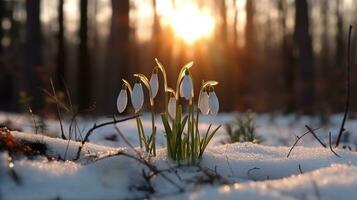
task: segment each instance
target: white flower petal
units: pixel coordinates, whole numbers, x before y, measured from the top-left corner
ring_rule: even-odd
[[[210,114],[213,115],[217,115],[219,110],[219,102],[217,96],[214,91],[212,92],[210,92],[209,95],[209,102]]]
[[[176,99],[173,97],[172,96],[169,100],[168,105],[168,112],[170,116],[174,119],[176,115]]]
[[[193,82],[190,76],[189,75],[185,75],[182,80],[180,87],[180,96],[186,98],[184,99],[190,100],[193,96]]]
[[[127,105],[128,97],[127,98],[127,93],[126,89],[121,89],[121,90],[118,96],[117,101],[117,108],[119,113],[122,113],[125,109]]]
[[[198,106],[200,110],[204,115],[208,115],[210,110],[209,107],[209,96],[206,91],[204,91],[200,93],[199,97]]]
[[[158,92],[159,88],[159,84],[158,75],[157,73],[153,73],[151,76],[150,81],[150,85],[152,92],[152,97],[155,98]]]
[[[144,100],[144,95],[143,88],[141,84],[142,83],[135,83],[134,87],[133,88],[131,98],[132,104],[134,108],[135,112],[137,112],[142,108]]]

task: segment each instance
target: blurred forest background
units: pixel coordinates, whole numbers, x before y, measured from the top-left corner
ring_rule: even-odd
[[[0,111],[23,111],[22,105],[28,104],[38,113],[44,114],[53,111],[53,105],[49,105],[41,88],[52,90],[49,81],[52,77],[57,91],[65,91],[66,86],[70,89],[73,102],[82,110],[95,103],[96,107],[95,114],[108,114],[116,112],[116,99],[121,86],[121,77],[133,81],[132,74],[141,72],[149,76],[155,64],[154,60],[156,56],[166,67],[170,86],[174,86],[179,69],[187,62],[193,60],[195,64],[192,70],[197,90],[201,80],[217,80],[221,84],[216,88],[223,111],[244,111],[248,109],[258,112],[280,111],[286,113],[293,112],[317,114],[321,113],[342,112],[344,105],[344,89],[346,58],[347,34],[349,25],[357,22],[357,0],[111,0],[0,0]],[[357,76],[356,63],[357,33],[352,37],[352,110],[357,111]],[[164,99],[159,96],[158,101]]]

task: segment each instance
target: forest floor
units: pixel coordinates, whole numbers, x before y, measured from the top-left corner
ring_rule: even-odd
[[[16,149],[11,153],[0,148],[0,199],[141,199],[145,198],[164,199],[324,199],[357,199],[357,120],[349,119],[346,125],[348,132],[343,138],[341,148],[335,148],[337,156],[328,148],[324,148],[309,134],[302,138],[287,158],[287,155],[297,136],[306,132],[305,124],[315,128],[321,128],[315,133],[328,144],[328,133],[332,131],[332,142],[336,139],[342,115],[332,115],[327,124],[322,126],[318,118],[276,115],[270,114],[263,114],[255,116],[256,132],[264,141],[258,145],[249,142],[228,144],[228,137],[224,128],[220,129],[209,145],[199,165],[195,166],[179,165],[166,158],[165,139],[162,126],[158,126],[158,155],[153,158],[148,158],[143,162],[136,159],[139,148],[131,149],[117,133],[113,125],[107,126],[96,130],[84,146],[80,159],[73,161],[80,143],[61,139],[61,133],[58,120],[46,120],[38,124],[44,124],[41,129],[35,130],[32,116],[0,113],[0,124],[5,124],[14,131],[9,132],[13,140],[22,144],[30,144],[37,149],[35,155],[28,155],[28,151]],[[122,133],[133,146],[138,147],[135,119],[116,124]],[[215,118],[204,117],[200,126],[203,132],[211,123],[224,124],[232,120],[236,114],[221,114]],[[100,118],[96,119],[78,119],[79,129],[83,131],[90,129],[94,124],[112,120],[109,118]],[[144,113],[143,120],[144,128],[150,129],[151,123],[149,116]],[[64,131],[68,133],[69,123],[64,122]],[[346,144],[350,148],[342,149]],[[19,151],[25,152],[22,156]]]

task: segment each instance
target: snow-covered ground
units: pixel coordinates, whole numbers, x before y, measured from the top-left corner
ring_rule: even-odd
[[[357,139],[356,132],[357,120],[349,120],[346,125],[346,129],[350,132],[350,136],[344,139],[351,146],[352,151],[340,148],[335,150],[340,157],[335,156],[328,148],[323,148],[309,135],[303,138],[288,159],[287,155],[296,136],[306,132],[305,124],[314,128],[321,127],[316,133],[328,144],[328,131],[333,132],[333,141],[338,131],[341,115],[332,116],[328,126],[320,126],[318,118],[275,115],[256,115],[257,134],[265,139],[262,144],[242,143],[227,144],[227,138],[224,128],[219,130],[204,155],[200,165],[195,167],[181,166],[167,159],[165,148],[165,140],[162,127],[158,127],[159,132],[158,143],[159,148],[157,157],[151,158],[150,163],[160,172],[154,175],[150,174],[151,170],[145,164],[126,156],[137,156],[117,134],[112,125],[97,129],[90,138],[90,142],[85,144],[81,159],[71,162],[80,143],[60,139],[60,128],[57,120],[45,120],[46,127],[42,133],[34,134],[33,119],[29,116],[0,113],[0,124],[11,124],[12,128],[21,130],[12,132],[12,136],[18,140],[46,143],[47,147],[47,154],[51,156],[65,158],[69,161],[51,160],[43,156],[39,156],[32,158],[20,157],[13,160],[13,168],[9,168],[8,154],[0,151],[0,199],[141,199],[150,197],[160,199],[346,199],[357,199],[357,154],[356,149]],[[117,126],[134,146],[138,146],[135,119],[118,124]],[[232,120],[235,114],[221,114],[215,118],[203,117],[200,129],[205,130],[210,123],[223,124]],[[99,118],[97,119],[81,119],[77,122],[81,125],[78,129],[85,131],[92,127],[94,123],[99,123],[112,120],[108,118]],[[149,116],[143,115],[144,126],[149,130],[151,123]],[[107,156],[123,151],[125,155]],[[64,131],[68,132],[68,124],[64,123]],[[16,173],[18,180],[14,179],[11,169]]]

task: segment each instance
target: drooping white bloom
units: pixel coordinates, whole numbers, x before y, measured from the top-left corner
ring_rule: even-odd
[[[150,78],[150,85],[152,93],[152,98],[155,98],[158,92],[159,88],[159,84],[158,75],[157,73],[153,73]]]
[[[176,114],[176,101],[175,97],[170,97],[168,104],[168,111],[169,115],[173,118],[175,118]]]
[[[121,89],[121,90],[118,96],[117,101],[117,108],[119,113],[122,113],[125,109],[126,108],[128,99],[127,94],[127,90],[125,89]]]
[[[193,82],[191,76],[188,74],[187,74],[183,77],[180,87],[180,96],[186,98],[184,99],[190,100],[193,96]]]
[[[141,83],[135,83],[134,87],[133,88],[131,96],[131,100],[133,107],[135,111],[136,112],[137,112],[142,108],[144,100],[144,95],[143,88]]]
[[[203,92],[200,92],[198,103],[198,106],[200,110],[204,115],[208,115],[210,110],[209,105],[209,96],[206,91],[201,91]]]
[[[219,108],[219,102],[217,96],[214,91],[213,91],[209,93],[209,107],[210,111],[209,111],[211,115],[215,115],[214,116],[218,114]]]

